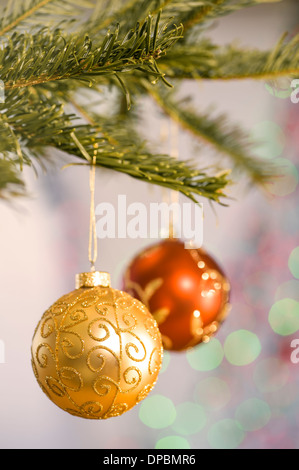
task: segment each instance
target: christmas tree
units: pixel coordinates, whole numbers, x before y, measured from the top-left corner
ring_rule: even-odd
[[[222,170],[206,164],[202,169],[196,160],[190,162],[180,161],[169,155],[154,153],[138,129],[143,117],[138,105],[142,97],[149,96],[167,116],[189,131],[195,139],[210,145],[220,154],[230,158],[231,168],[246,174],[252,184],[264,184],[273,170],[268,163],[256,158],[251,148],[251,141],[245,131],[231,122],[229,117],[192,109],[192,100],[181,99],[178,92],[184,80],[277,80],[281,77],[295,77],[299,75],[299,34],[289,40],[285,34],[271,50],[264,51],[230,45],[214,44],[207,33],[212,21],[239,9],[278,0],[207,0],[187,2],[176,0],[25,0],[1,1],[0,34],[1,38],[0,61],[1,96],[0,105],[0,198],[7,198],[26,193],[22,170],[27,165],[35,168],[37,163],[47,168],[48,148],[58,150],[71,156],[73,164],[90,165],[96,154],[96,165],[121,172],[143,181],[178,191],[196,201],[198,196],[224,204],[231,177],[226,165]],[[104,101],[110,112],[101,113],[92,104]],[[89,89],[89,102],[82,104],[79,96]]]

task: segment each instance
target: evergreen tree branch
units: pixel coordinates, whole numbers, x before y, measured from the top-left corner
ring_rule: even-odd
[[[270,51],[246,50],[232,46],[229,46],[216,52],[215,57],[216,64],[214,70],[211,70],[208,78],[226,80],[239,79],[260,79],[265,80],[274,79],[287,76],[296,78],[299,74],[299,34],[286,42],[286,35],[283,35],[274,48]]]
[[[16,168],[13,162],[9,160],[0,159],[0,199],[7,199],[13,196],[19,196],[24,194],[24,184],[20,177]]]
[[[156,61],[182,36],[182,28],[174,26],[170,28],[166,27],[161,32],[154,24],[150,16],[140,28],[139,24],[123,38],[119,40],[119,27],[112,33],[108,32],[99,46],[95,47],[87,34],[83,38],[76,35],[67,36],[57,29],[54,33],[46,31],[40,31],[34,35],[24,34],[15,34],[10,40],[0,51],[0,76],[8,90],[18,88],[33,86],[52,81],[71,79],[87,80],[88,84],[92,84],[95,77],[132,72],[138,70],[150,76],[163,79],[163,75],[159,72]]]
[[[147,14],[156,15],[161,9],[162,13],[161,17],[163,21],[173,18],[173,21],[177,24],[183,24],[185,32],[194,26],[230,13],[240,9],[265,3],[275,3],[283,0],[196,0],[184,2],[183,0],[128,0],[122,3],[114,13],[107,17],[103,15],[95,21],[93,33],[97,32],[110,25],[118,23],[122,26],[132,26],[138,21],[142,22],[144,18]]]
[[[146,144],[142,141],[132,125],[120,117],[113,119],[89,113],[85,110],[82,115],[87,119],[90,125],[82,126],[75,131],[76,137],[89,155],[93,155],[94,145],[96,141],[100,149],[96,161],[97,165],[123,173],[142,181],[180,192],[195,202],[195,196],[201,196],[220,203],[226,197],[224,191],[226,187],[230,182],[228,178],[229,172],[223,172],[218,175],[209,175],[206,170],[199,170],[190,162],[181,162],[167,155],[154,154],[148,150]],[[84,159],[84,154],[80,148],[66,139],[54,145],[61,150]],[[100,130],[100,136],[104,136],[105,142],[97,142]],[[81,113],[84,108],[81,107]]]
[[[17,27],[17,26],[28,18],[34,15],[37,11],[45,6],[54,0],[40,0],[38,1],[33,1],[29,4],[27,8],[21,7],[19,12],[12,14],[14,13],[9,14],[9,8],[6,8],[3,13],[2,20],[0,23],[0,36],[2,36],[13,29]],[[14,7],[17,7],[17,2],[14,2]]]
[[[180,124],[180,126],[188,131],[201,142],[208,144],[214,148],[219,153],[227,156],[232,160],[234,167],[246,173],[255,184],[264,184],[273,174],[273,168],[267,163],[252,156],[250,152],[252,144],[246,134],[239,128],[228,123],[227,116],[221,115],[215,118],[211,117],[210,113],[199,114],[190,107],[185,106],[165,93],[160,93],[148,87],[148,90],[156,102],[163,110],[167,114]]]
[[[26,0],[22,2],[10,0],[0,23],[0,79],[5,83],[6,103],[0,106],[0,163],[6,166],[7,181],[23,187],[18,171],[25,165],[32,165],[37,157],[41,164],[46,160],[46,148],[58,149],[76,158],[74,164],[89,165],[96,144],[98,148],[97,165],[130,175],[135,178],[181,192],[193,200],[200,196],[219,202],[225,197],[225,189],[228,183],[228,171],[215,175],[206,170],[201,170],[192,162],[180,162],[166,155],[155,154],[148,149],[135,130],[135,121],[124,109],[130,107],[131,97],[136,101],[146,94],[150,94],[168,116],[176,120],[198,140],[210,144],[217,152],[230,158],[234,167],[246,172],[254,183],[263,183],[270,175],[270,168],[251,154],[250,144],[244,132],[228,123],[225,116],[214,117],[209,113],[199,114],[179,101],[160,86],[151,86],[159,80],[169,86],[168,77],[176,83],[184,79],[239,79],[252,78],[271,79],[287,75],[298,75],[298,36],[288,42],[283,38],[272,51],[244,50],[235,46],[219,47],[198,35],[206,22],[241,8],[259,4],[269,0],[195,0],[189,3],[178,0],[102,0],[97,2],[95,13],[87,17],[95,5],[94,0]],[[93,112],[74,101],[74,91],[93,86],[95,90],[106,85],[118,86],[118,92],[110,104],[116,108],[111,118]],[[65,33],[57,28],[52,30],[41,26],[45,20],[47,25],[62,18],[70,31],[84,23],[84,33]],[[75,114],[66,114],[65,105],[73,105]],[[176,43],[182,37],[183,23],[187,32],[186,40]],[[78,124],[78,114],[85,120],[84,124]],[[102,25],[109,26],[111,30],[104,33]],[[74,16],[79,11],[84,12],[77,20]],[[28,25],[34,25],[32,31],[28,32]]]
[[[227,172],[214,176],[195,168],[191,163],[178,161],[166,155],[154,154],[148,150],[126,118],[109,118],[95,114],[90,116],[88,124],[79,124],[77,115],[64,113],[64,106],[40,92],[33,94],[27,89],[23,89],[21,101],[15,101],[19,95],[15,89],[7,95],[6,112],[1,114],[6,125],[13,130],[13,137],[10,133],[11,145],[10,150],[6,154],[15,154],[18,162],[18,146],[21,147],[24,164],[32,165],[32,156],[39,155],[39,160],[43,162],[46,149],[56,149],[83,160],[83,164],[89,164],[96,144],[98,150],[97,165],[123,173],[143,181],[168,188],[182,193],[194,201],[196,196],[202,196],[220,203],[225,196],[224,191],[229,181]],[[85,109],[78,105],[77,110]],[[83,116],[88,116],[87,110]]]
[[[141,145],[136,147],[136,140],[127,142],[127,147],[124,146],[124,141],[128,138],[127,134],[121,136],[120,142],[109,151],[102,151],[97,158],[96,164],[103,167],[126,174],[142,181],[167,188],[181,193],[195,202],[197,202],[196,196],[203,197],[222,204],[222,200],[226,197],[224,191],[226,187],[230,182],[228,178],[229,172],[227,171],[215,175],[209,176],[205,169],[201,171],[196,169],[195,165],[190,163],[177,161],[177,159],[161,154],[153,154]],[[60,146],[60,149],[83,159],[84,155],[81,150],[76,148],[68,143],[66,147]],[[93,145],[89,150],[92,156]],[[137,136],[133,132],[132,136]]]
[[[196,44],[179,44],[162,57],[159,63],[159,69],[168,77],[172,79],[194,79],[229,80],[238,79],[236,80],[249,79],[264,80],[275,79],[281,77],[297,77],[299,74],[299,34],[287,41],[284,34],[272,50],[266,51],[262,51],[254,49],[242,49],[233,45],[229,45],[225,47],[218,46],[207,40],[202,40]]]
[[[212,20],[221,16],[227,15],[241,9],[258,5],[264,3],[277,3],[283,0],[212,0],[208,2],[207,1],[208,5],[199,7],[194,9],[190,9],[190,11],[185,13],[183,19],[181,16],[180,20],[184,26],[184,30],[186,31],[190,29],[195,25],[202,24],[208,20]]]
[[[100,17],[94,19],[94,25],[92,31],[94,33],[98,32],[111,25],[119,24],[127,29],[134,26],[138,22],[143,23],[145,17],[149,14],[155,16],[162,9],[174,0],[128,0],[124,2],[120,2],[119,8],[114,11],[111,15],[106,17],[101,11],[100,13]]]
[[[202,25],[207,22],[241,9],[265,3],[275,3],[283,0],[195,0],[191,2],[185,2],[181,0],[174,0],[165,3],[167,4],[163,8],[162,20],[164,17],[173,17],[173,22],[182,23],[184,27],[184,31],[187,32],[197,25]]]
[[[58,0],[27,0],[23,1],[17,0],[10,0],[1,13],[0,28],[0,37],[12,31],[15,31],[18,27],[30,25],[37,23],[41,24],[46,17],[48,25],[51,16],[55,17],[56,25],[61,20],[68,20],[73,19],[76,14],[80,17],[85,8],[90,10],[94,8],[94,4],[87,0],[65,0],[62,2]]]
[[[167,78],[179,80],[188,79],[210,78],[211,73],[215,73],[217,69],[217,60],[215,56],[215,50],[217,50],[217,46],[213,45],[209,40],[202,40],[197,44],[179,44],[160,59],[159,66],[160,70],[164,73]]]

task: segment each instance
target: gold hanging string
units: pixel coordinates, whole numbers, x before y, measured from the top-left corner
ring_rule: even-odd
[[[178,123],[172,120],[162,118],[160,125],[160,141],[162,145],[162,152],[170,153],[173,158],[178,159],[179,157],[179,128]],[[163,187],[162,192],[162,196],[163,202],[166,202],[168,204],[179,203],[179,195],[178,191],[172,191]],[[168,230],[168,234],[169,238],[175,238],[175,233],[174,229],[175,223],[175,217],[173,211],[171,211]],[[166,151],[166,143],[168,148]]]
[[[171,119],[170,124],[170,153],[172,157],[178,160],[179,158],[179,128],[178,123]],[[175,238],[175,229],[174,231],[175,223],[175,215],[172,209],[171,214],[169,232],[169,238]],[[179,191],[170,191],[170,200],[171,204],[179,203]]]
[[[97,259],[97,239],[96,228],[95,205],[95,183],[96,163],[96,159],[98,151],[98,145],[96,142],[94,145],[94,149],[92,163],[90,170],[90,175],[89,179],[90,187],[90,193],[91,197],[90,202],[90,216],[89,239],[89,245],[88,249],[89,261],[91,265],[91,272],[95,272],[95,263]]]
[[[168,148],[169,140],[169,120],[162,117],[161,119],[160,126],[160,140],[162,149],[161,149],[163,154],[168,154],[169,150]],[[168,204],[169,202],[169,190],[166,188],[162,187],[162,198],[163,202]]]

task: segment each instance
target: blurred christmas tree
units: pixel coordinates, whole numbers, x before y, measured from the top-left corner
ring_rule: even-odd
[[[48,148],[54,148],[74,157],[74,164],[90,165],[97,147],[97,165],[125,173],[135,178],[181,192],[195,201],[198,195],[219,202],[225,202],[226,188],[230,181],[228,169],[199,168],[199,163],[179,161],[168,155],[155,154],[136,128],[143,116],[137,105],[143,97],[150,96],[168,116],[202,142],[207,143],[231,159],[231,167],[245,173],[253,184],[263,184],[271,172],[269,164],[256,158],[252,152],[249,138],[243,130],[230,123],[226,116],[213,117],[210,113],[192,109],[191,101],[178,99],[178,92],[184,80],[214,80],[247,79],[276,80],[282,77],[299,77],[299,35],[287,40],[285,35],[271,51],[264,51],[240,48],[234,45],[216,45],[207,36],[207,30],[213,20],[242,8],[278,0],[198,0],[192,1],[168,0],[9,0],[0,2],[1,11],[0,30],[0,77],[1,81],[0,116],[0,197],[5,198],[25,192],[22,171],[24,165],[34,166],[36,160],[46,167]],[[94,111],[94,102],[108,99],[109,113]],[[92,93],[87,104],[79,100],[86,89]],[[106,88],[113,92],[105,94]]]

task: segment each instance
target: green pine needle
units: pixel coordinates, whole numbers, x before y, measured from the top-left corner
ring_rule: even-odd
[[[205,169],[200,169],[198,162],[179,161],[168,155],[154,154],[136,131],[143,116],[133,111],[144,96],[151,96],[171,119],[175,120],[197,140],[209,144],[220,155],[230,158],[231,168],[247,175],[254,184],[263,184],[273,172],[268,162],[261,161],[254,156],[247,133],[231,122],[227,116],[213,116],[210,111],[196,111],[176,98],[176,91],[184,80],[277,79],[281,77],[299,77],[299,35],[288,41],[285,36],[270,50],[264,51],[213,44],[204,34],[211,21],[240,9],[264,3],[273,3],[277,0],[196,0],[189,2],[177,0],[25,0],[6,0],[0,12],[0,78],[5,87],[5,102],[0,104],[0,193],[2,198],[25,192],[20,171],[26,165],[33,166],[36,159],[45,167],[47,148],[59,150],[74,158],[73,164],[90,165],[95,143],[98,148],[97,165],[126,174],[137,179],[180,192],[193,200],[200,196],[221,203],[225,200],[230,171],[222,164],[223,172],[210,161],[204,164]],[[100,100],[102,105],[108,89],[110,93],[106,103],[107,112],[94,112],[92,104]],[[86,93],[90,104],[77,105],[77,97]]]

